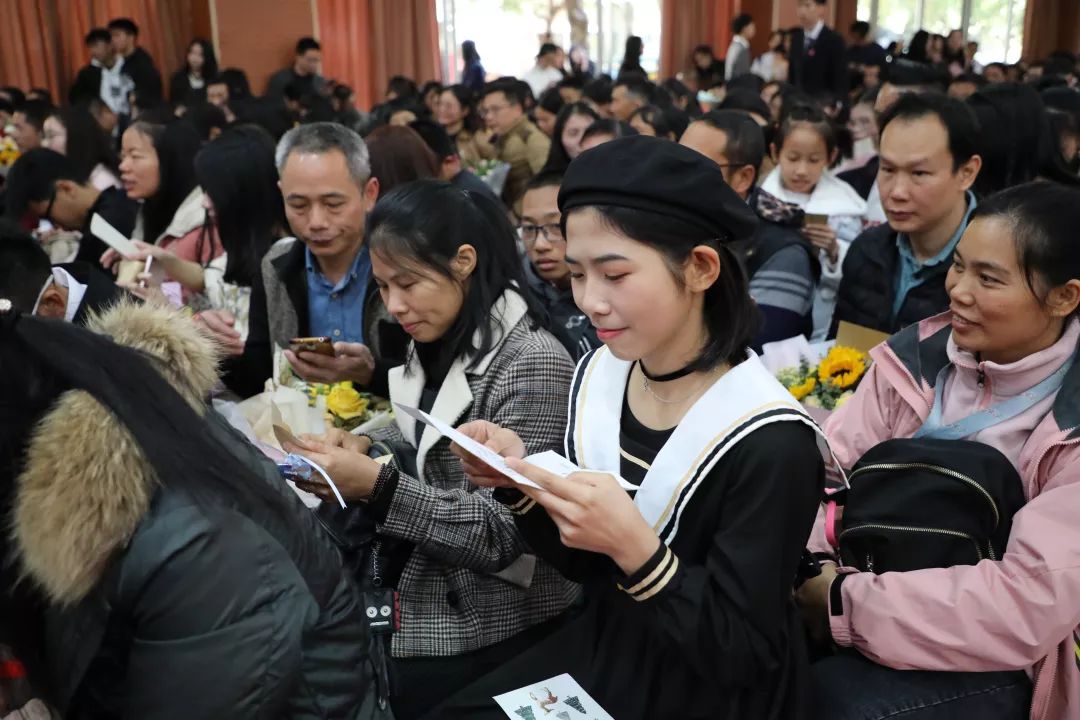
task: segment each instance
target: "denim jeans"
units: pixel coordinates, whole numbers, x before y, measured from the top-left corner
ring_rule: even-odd
[[[1025,672],[933,672],[896,670],[876,664],[854,651],[847,652],[823,659],[811,666],[815,708],[812,717],[822,720],[979,720],[983,718],[997,720],[1025,720],[1030,716],[1031,684]]]

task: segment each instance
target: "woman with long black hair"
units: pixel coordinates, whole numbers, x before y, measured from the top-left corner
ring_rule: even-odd
[[[244,353],[252,291],[256,285],[262,259],[272,244],[286,234],[287,226],[274,160],[274,143],[268,134],[257,126],[247,125],[232,129],[203,148],[195,158],[194,167],[196,178],[203,192],[202,207],[205,213],[200,242],[207,244],[219,242],[224,253],[207,262],[188,260],[169,249],[135,241],[140,252],[127,259],[144,261],[149,258],[162,265],[168,276],[181,283],[188,293],[188,304],[201,313],[212,311],[235,332],[235,339],[226,348],[229,358],[225,366],[225,382],[234,392],[245,397],[260,391],[264,380],[264,369],[254,367],[258,360]]]
[[[581,359],[572,384],[564,453],[582,470],[562,478],[524,461],[527,438],[493,422],[472,422],[458,429],[504,456],[508,464],[543,489],[521,486],[462,452],[467,474],[513,511],[520,531],[538,555],[584,586],[584,610],[561,629],[447,702],[430,717],[483,719],[502,717],[491,697],[568,672],[611,716],[624,720],[652,718],[784,720],[803,717],[809,701],[805,689],[808,671],[802,626],[792,599],[792,584],[824,483],[823,443],[809,418],[748,347],[756,331],[757,313],[743,269],[727,244],[753,232],[754,213],[725,182],[720,167],[692,149],[655,138],[639,136],[612,141],[581,155],[569,168],[559,194],[574,296],[606,345]],[[635,488],[627,493],[617,475]]]
[[[473,166],[482,159],[495,157],[495,151],[487,139],[490,134],[484,128],[476,108],[476,98],[474,92],[463,83],[442,88],[436,108],[435,118],[444,128],[456,144],[463,163],[468,166]]]
[[[187,106],[206,100],[206,84],[218,76],[218,66],[215,52],[212,43],[203,38],[195,38],[188,46],[183,66],[174,73],[171,78],[169,99],[173,106]]]
[[[622,77],[627,74],[636,74],[646,78],[648,75],[640,63],[644,48],[642,38],[635,36],[630,36],[626,39],[624,56],[618,72],[618,77]]]
[[[0,508],[11,529],[0,541],[17,565],[12,575],[25,577],[44,598],[43,605],[21,604],[19,616],[4,615],[2,623],[37,629],[30,648],[16,648],[17,655],[41,653],[49,700],[64,717],[224,718],[247,717],[382,719],[389,714],[377,707],[373,674],[366,655],[368,633],[356,591],[344,576],[337,552],[271,463],[202,403],[216,379],[216,353],[210,341],[177,312],[154,305],[121,304],[92,323],[93,332],[63,322],[18,315],[9,300],[0,298]]]
[[[61,110],[57,109],[45,120],[43,146],[68,157],[73,171],[80,178],[86,178],[98,190],[121,186],[119,164],[110,138],[100,127],[86,106],[76,105]]]
[[[581,153],[581,142],[584,132],[595,122],[600,120],[600,115],[587,103],[582,101],[564,105],[557,115],[552,134],[552,140],[548,158],[540,174],[550,172],[563,173],[573,159]]]
[[[390,642],[393,711],[399,720],[416,717],[475,678],[493,669],[551,631],[544,623],[561,613],[577,596],[577,586],[531,554],[508,508],[469,484],[445,437],[399,410],[391,427],[370,437],[403,449],[401,456],[415,456],[414,470],[386,468],[364,454],[368,442],[341,433],[286,449],[303,454],[325,468],[348,503],[366,502],[364,516],[375,522],[377,548],[361,570],[376,568],[382,588],[396,588],[401,602],[401,626]],[[374,278],[386,308],[412,338],[405,365],[389,371],[389,396],[392,402],[426,411],[448,424],[487,418],[516,429],[531,453],[556,449],[563,432],[572,363],[559,342],[543,328],[545,312],[527,288],[514,230],[497,200],[438,181],[421,179],[382,196],[369,216],[366,234]],[[330,499],[330,488],[321,482],[302,486]]]

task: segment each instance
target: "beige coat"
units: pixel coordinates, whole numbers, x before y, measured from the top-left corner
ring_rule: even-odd
[[[545,165],[550,149],[550,139],[531,122],[524,115],[510,130],[494,139],[494,144],[498,154],[498,159],[511,165],[509,175],[501,197],[519,216],[519,205],[527,184],[532,177]]]

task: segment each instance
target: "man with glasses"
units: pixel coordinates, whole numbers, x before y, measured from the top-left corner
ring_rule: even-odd
[[[522,93],[517,81],[511,78],[503,78],[485,85],[480,105],[480,114],[487,126],[494,134],[491,141],[496,150],[498,160],[510,164],[510,170],[502,195],[504,202],[520,217],[520,202],[528,182],[545,165],[550,148],[550,139],[531,122],[525,114]]]
[[[550,322],[548,330],[560,340],[575,361],[600,344],[593,327],[585,314],[577,307],[572,292],[569,267],[565,260],[566,243],[561,227],[561,214],[556,201],[563,177],[560,173],[549,171],[536,176],[529,181],[522,202],[522,220],[518,230],[528,258],[526,274],[534,293],[539,297],[547,310]]]
[[[6,185],[7,214],[12,218],[36,224],[43,220],[57,228],[68,231],[80,231],[82,236],[74,261],[97,265],[108,246],[90,231],[91,218],[98,213],[122,234],[129,238],[134,229],[138,208],[137,202],[128,198],[122,189],[114,188],[99,190],[92,185],[87,177],[79,177],[67,157],[49,149],[39,148],[27,152],[18,159],[9,172]]]
[[[729,186],[753,208],[759,219],[758,228],[750,239],[736,248],[750,279],[750,291],[765,319],[753,346],[759,350],[764,343],[787,339],[802,334],[809,336],[813,328],[813,299],[820,272],[817,252],[798,232],[806,217],[801,208],[781,201],[754,186],[765,154],[765,142],[762,130],[747,111],[721,110],[708,113],[690,125],[680,140],[681,144],[696,150],[718,163]]]

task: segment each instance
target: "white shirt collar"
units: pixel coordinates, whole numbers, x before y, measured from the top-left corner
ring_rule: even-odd
[[[733,42],[737,44],[741,45],[746,48],[750,47],[749,41],[744,37],[740,35],[735,35],[733,38]]]
[[[50,285],[54,284],[67,289],[68,293],[64,319],[68,322],[72,322],[80,307],[87,290],[87,286],[79,282],[64,269],[54,265],[51,277],[46,281],[40,292],[34,307],[32,314],[36,314],[42,297]]]
[[[815,26],[808,32],[806,34],[807,37],[811,39],[816,41],[825,25],[824,20],[819,20]]]

